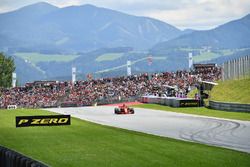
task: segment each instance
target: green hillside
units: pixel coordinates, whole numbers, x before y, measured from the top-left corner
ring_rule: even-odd
[[[73,60],[78,57],[79,57],[79,55],[73,54],[66,55],[60,54],[44,54],[36,52],[16,52],[14,55],[19,57],[32,63],[35,64],[39,62],[48,62],[53,61],[64,62],[68,62]]]
[[[198,63],[199,62],[211,60],[216,58],[220,57],[220,55],[216,53],[210,52],[205,52],[203,53],[202,53],[198,55],[193,57],[194,61]]]
[[[115,60],[123,56],[123,53],[107,53],[103,54],[96,58],[95,61],[99,62],[106,61],[110,61]]]
[[[229,102],[248,103],[250,103],[250,88],[249,90],[250,82],[250,78],[246,79],[234,80],[223,81],[225,82],[219,82],[219,85],[214,87],[211,93],[211,100]]]

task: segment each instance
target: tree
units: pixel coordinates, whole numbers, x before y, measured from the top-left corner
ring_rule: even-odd
[[[12,81],[12,74],[15,70],[15,66],[14,61],[12,57],[8,57],[6,56],[2,53],[0,53],[0,87],[2,87],[6,88],[11,87]]]

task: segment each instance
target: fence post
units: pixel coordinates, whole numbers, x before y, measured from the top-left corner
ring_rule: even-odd
[[[248,71],[246,73],[249,77],[250,75],[250,54],[248,57],[247,55],[248,61]]]
[[[224,73],[225,67],[223,62],[222,67],[222,81],[226,80],[225,79],[224,76]]]

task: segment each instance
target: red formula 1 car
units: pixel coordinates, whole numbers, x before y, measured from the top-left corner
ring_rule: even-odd
[[[118,106],[120,107],[114,109],[114,113],[117,114],[134,114],[134,109],[129,107],[124,104],[122,106]]]

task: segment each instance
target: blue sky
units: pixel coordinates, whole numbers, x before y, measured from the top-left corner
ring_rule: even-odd
[[[181,29],[189,28],[198,29],[210,29],[227,22],[236,19],[240,18],[250,13],[250,0],[0,0],[0,13],[2,13],[14,10],[18,8],[38,2],[44,1],[59,7],[62,7],[75,5],[92,4],[98,6],[112,9],[139,16],[145,16],[155,18],[173,25]]]

